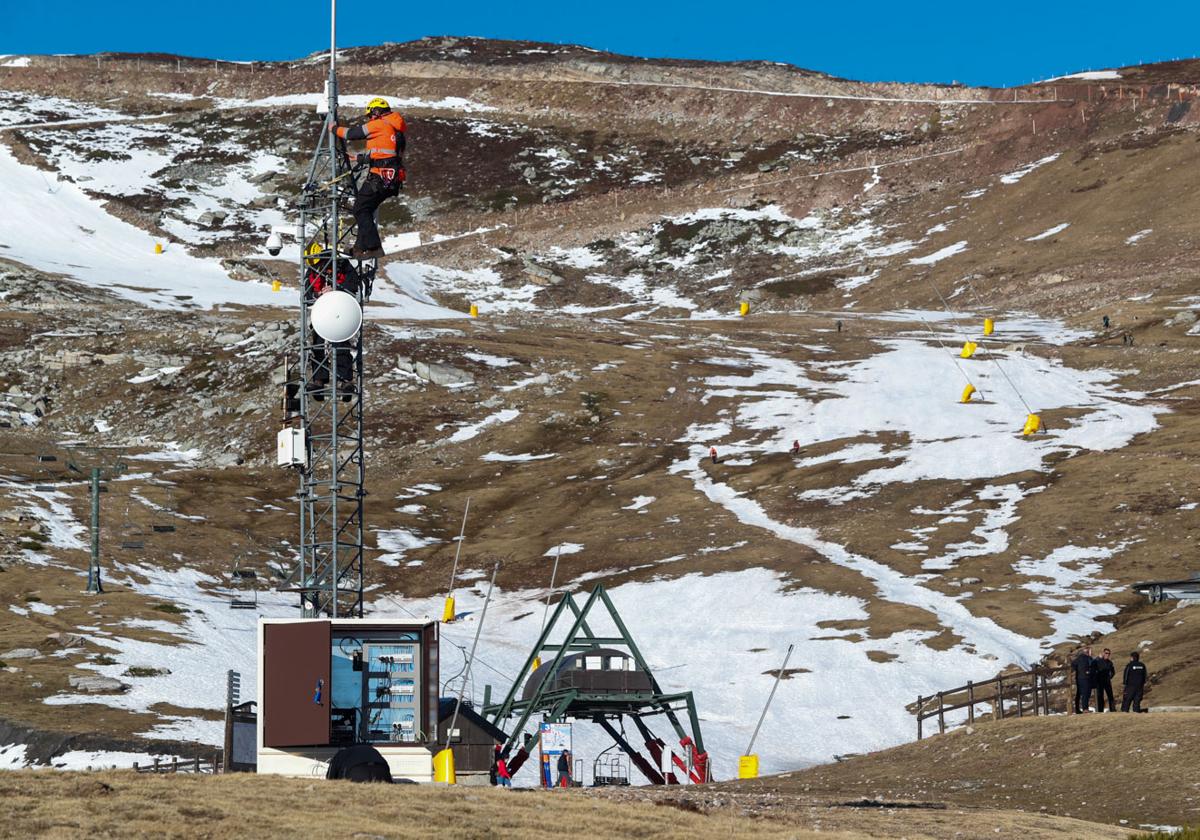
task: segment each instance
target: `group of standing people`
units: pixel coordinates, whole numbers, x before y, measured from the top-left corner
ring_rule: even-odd
[[[1099,657],[1092,657],[1090,645],[1085,645],[1074,658],[1071,664],[1076,680],[1076,690],[1074,698],[1074,712],[1079,714],[1091,711],[1091,695],[1094,690],[1096,697],[1096,712],[1106,712],[1105,702],[1107,698],[1107,711],[1116,711],[1112,683],[1115,676],[1115,666],[1111,659],[1111,651],[1105,647]],[[1130,654],[1130,661],[1126,664],[1123,675],[1123,694],[1121,706],[1121,712],[1140,712],[1147,711],[1140,706],[1148,677],[1146,665],[1140,661],[1140,653],[1136,651]]]

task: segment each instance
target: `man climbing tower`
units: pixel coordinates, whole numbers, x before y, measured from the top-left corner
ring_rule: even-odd
[[[384,256],[376,219],[377,210],[385,200],[398,194],[405,178],[402,157],[406,142],[405,138],[406,124],[401,114],[392,112],[387,100],[377,97],[369,102],[366,108],[366,120],[362,125],[348,127],[331,124],[330,129],[338,137],[348,141],[365,140],[367,149],[363,156],[370,167],[367,178],[359,188],[353,209],[357,227],[357,235],[351,256],[361,259],[372,259]]]

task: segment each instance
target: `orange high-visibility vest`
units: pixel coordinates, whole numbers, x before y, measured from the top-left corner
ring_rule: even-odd
[[[367,151],[372,162],[371,173],[383,174],[382,169],[395,169],[399,180],[405,179],[401,159],[401,154],[406,125],[404,118],[399,113],[389,112],[382,116],[368,121],[361,126],[349,127],[339,127],[336,132],[338,137],[348,140],[366,140]]]

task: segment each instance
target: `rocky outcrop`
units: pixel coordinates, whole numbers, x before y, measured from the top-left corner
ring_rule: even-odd
[[[68,676],[68,683],[71,688],[87,693],[123,693],[129,690],[130,686],[114,678],[98,675],[73,675]]]
[[[443,363],[430,363],[415,361],[408,357],[402,356],[397,359],[397,368],[434,384],[449,387],[471,385],[475,383],[474,375],[468,372]]]

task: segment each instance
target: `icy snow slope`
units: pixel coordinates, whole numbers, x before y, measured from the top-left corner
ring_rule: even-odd
[[[164,254],[154,254],[155,239],[149,234],[107,213],[98,203],[73,184],[58,182],[33,167],[20,164],[6,147],[0,145],[0,183],[4,190],[5,210],[0,219],[0,255],[46,272],[64,274],[87,284],[109,289],[120,296],[154,308],[209,308],[236,305],[280,305],[268,284],[233,281],[217,263],[192,257],[181,247],[169,247]]]

